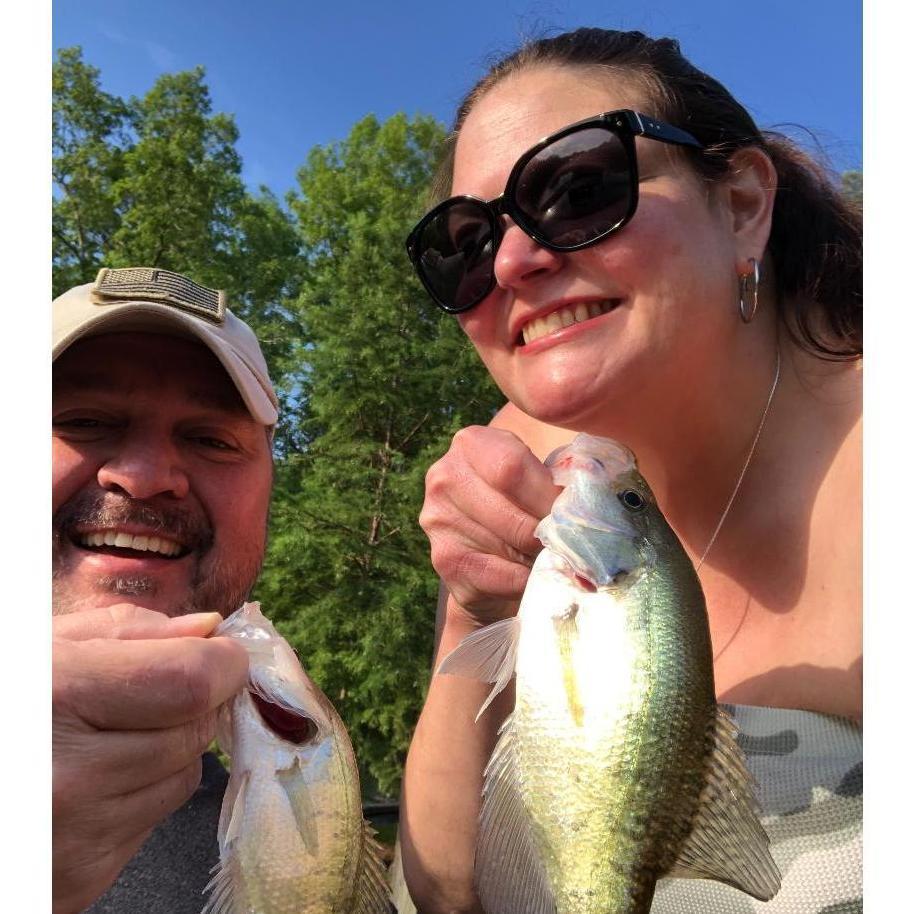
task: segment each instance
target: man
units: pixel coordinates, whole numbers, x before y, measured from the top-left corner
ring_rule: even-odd
[[[250,593],[263,559],[272,475],[271,442],[278,404],[253,331],[226,309],[223,295],[163,269],[101,270],[96,282],[71,289],[53,303],[53,893],[55,914],[85,911],[200,912],[201,891],[217,855],[215,831],[226,775],[213,756],[200,757],[215,734],[215,710],[244,685],[247,672],[246,652],[227,639],[205,636]]]

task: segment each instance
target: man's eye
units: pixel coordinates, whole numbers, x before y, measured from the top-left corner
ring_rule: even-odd
[[[68,429],[94,429],[102,427],[106,424],[97,418],[85,417],[73,417],[65,419],[53,421],[54,427]]]
[[[194,440],[205,447],[220,450],[224,450],[229,451],[234,450],[233,446],[224,440],[210,436],[197,436]]]

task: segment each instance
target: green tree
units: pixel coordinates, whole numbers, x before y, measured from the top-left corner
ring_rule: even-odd
[[[262,340],[267,362],[284,398],[294,391],[301,335],[289,304],[298,294],[303,265],[298,235],[291,214],[264,188],[252,195],[242,182],[237,129],[231,116],[213,112],[203,69],[161,76],[143,98],[119,99],[100,90],[99,71],[83,62],[79,47],[60,50],[53,72],[53,172],[56,191],[53,204],[53,249],[54,293],[93,279],[100,267],[157,266],[186,274],[202,284],[226,290],[231,308],[250,323]],[[277,446],[285,447],[287,425],[280,426]]]
[[[418,215],[444,136],[443,128],[431,118],[397,115],[382,124],[370,116],[357,123],[344,142],[312,151],[299,174],[300,193],[290,202],[298,221],[308,268],[297,307],[310,351],[300,390],[305,404],[298,428],[302,450],[279,466],[268,561],[257,590],[269,613],[298,648],[307,669],[335,703],[346,722],[368,781],[387,794],[396,791],[406,750],[428,680],[437,587],[426,540],[417,522],[426,468],[445,450],[453,433],[465,424],[488,421],[501,399],[455,321],[437,310],[412,274],[403,240]]]
[[[73,48],[60,51],[54,69],[54,292],[92,280],[100,266],[162,266],[228,292],[231,307],[256,330],[284,404],[276,441],[276,482],[268,557],[257,591],[268,613],[298,648],[308,671],[338,707],[349,728],[369,789],[394,793],[429,674],[437,584],[418,520],[426,469],[447,447],[452,434],[465,424],[488,421],[501,399],[455,321],[439,313],[412,274],[402,242],[420,212],[445,130],[431,118],[363,119],[342,143],[312,150],[299,173],[299,191],[284,205],[263,188],[254,194],[244,187],[233,118],[213,111],[203,69],[165,75],[141,98],[119,99],[101,90],[99,73]]]
[[[201,283],[219,286],[225,276],[227,247],[233,233],[236,212],[241,206],[246,194],[241,177],[241,161],[234,147],[239,135],[231,116],[211,113],[211,103],[202,68],[160,77],[143,99],[132,99],[131,113],[137,140],[123,154],[124,174],[114,187],[121,213],[120,224],[106,253],[111,266],[141,265],[186,270]]]
[[[123,153],[129,142],[129,107],[124,101],[101,91],[98,70],[83,62],[81,50],[76,47],[61,50],[53,68],[52,81],[52,175],[55,191],[52,210],[53,293],[58,294],[73,285],[93,278],[120,223],[120,214],[114,187],[124,173]]]

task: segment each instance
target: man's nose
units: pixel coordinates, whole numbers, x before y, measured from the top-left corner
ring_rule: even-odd
[[[145,499],[161,495],[183,498],[189,493],[188,471],[179,448],[174,443],[150,436],[135,435],[123,440],[117,452],[104,462],[98,471],[99,486],[108,491],[119,491],[134,499]]]
[[[528,236],[513,222],[509,221],[496,254],[494,272],[497,284],[503,288],[520,288],[531,282],[556,272],[562,264],[562,253],[547,249]]]

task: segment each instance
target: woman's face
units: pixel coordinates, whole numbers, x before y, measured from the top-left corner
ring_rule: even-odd
[[[738,259],[730,213],[721,192],[702,183],[659,141],[636,139],[640,181],[638,211],[622,230],[590,248],[564,254],[543,249],[509,221],[495,261],[496,289],[478,305],[458,318],[503,393],[525,412],[544,421],[581,430],[611,433],[606,417],[641,411],[689,386],[691,372],[727,350],[727,336],[740,330],[736,308]],[[634,90],[584,70],[558,67],[529,70],[501,82],[478,101],[467,117],[457,143],[452,192],[491,199],[502,193],[509,174],[518,157],[543,137],[571,123],[620,107],[656,113]],[[555,312],[554,321],[575,315],[577,322],[548,331],[545,319]]]

